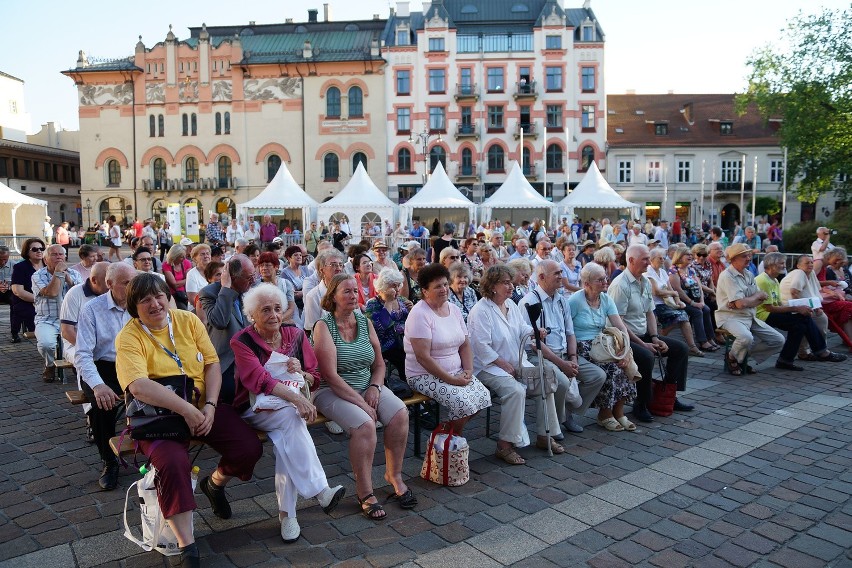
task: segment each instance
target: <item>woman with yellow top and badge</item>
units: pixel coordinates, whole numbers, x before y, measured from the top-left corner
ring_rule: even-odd
[[[204,327],[195,315],[185,311],[169,309],[170,292],[166,283],[156,275],[145,273],[135,277],[128,286],[127,309],[132,318],[121,331],[116,340],[118,382],[127,394],[131,437],[139,441],[140,448],[157,471],[156,486],[160,508],[176,536],[181,549],[181,566],[199,566],[199,556],[192,530],[192,511],[196,508],[190,477],[190,462],[187,450],[190,437],[202,440],[222,455],[217,469],[199,483],[210,501],[215,515],[226,520],[232,513],[223,488],[233,476],[248,481],[263,449],[255,434],[231,406],[218,403],[221,375],[218,357]]]

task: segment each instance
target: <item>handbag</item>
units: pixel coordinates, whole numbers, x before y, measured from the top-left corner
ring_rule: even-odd
[[[431,434],[428,447],[421,470],[420,476],[427,481],[446,486],[462,486],[469,480],[469,466],[468,462],[469,448],[466,439],[453,434],[453,428],[447,423],[439,425]]]
[[[152,405],[135,398],[129,389],[125,393],[125,399],[127,423],[130,437],[135,440],[163,440],[188,441],[191,437],[190,429],[183,417],[169,409]],[[193,379],[183,375],[176,375],[155,380],[161,385],[171,390],[176,394],[191,404],[196,405],[200,397],[200,392],[195,388]]]
[[[623,360],[627,361],[623,371],[632,382],[636,382],[641,379],[641,375],[633,358],[629,337],[624,331],[612,326],[606,326],[601,333],[593,339],[590,348],[589,357],[595,362],[618,362]]]
[[[529,367],[524,366],[517,370],[514,378],[526,386],[526,397],[542,396],[542,392],[540,387],[539,370],[537,366]],[[545,366],[543,370],[544,380],[545,395],[554,394],[559,386],[554,372],[550,367]]]

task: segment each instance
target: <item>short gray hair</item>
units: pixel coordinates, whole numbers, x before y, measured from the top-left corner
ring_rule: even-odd
[[[783,253],[777,252],[771,252],[766,254],[763,260],[764,266],[779,264],[786,264],[786,257]]]
[[[318,253],[316,257],[316,266],[318,270],[324,268],[327,264],[333,260],[340,260],[342,263],[346,260],[343,254],[336,249],[333,248],[324,250]]]
[[[439,257],[439,262],[444,262],[445,258],[454,253],[460,254],[458,250],[452,246],[448,246],[441,250]]]
[[[615,252],[612,248],[608,247],[604,247],[596,251],[593,256],[594,262],[600,264],[614,262],[616,258]]]
[[[248,245],[249,244],[247,239],[243,238],[237,238],[236,240],[235,238],[234,246],[237,247],[244,247]]]
[[[522,271],[525,273],[532,275],[533,269],[531,262],[525,258],[517,258],[507,262],[507,266],[513,269],[515,272]]]
[[[668,252],[666,249],[658,248],[658,247],[650,250],[650,259],[652,260],[657,257],[664,258],[664,260],[667,256]]]
[[[825,252],[823,256],[823,261],[827,264],[831,262],[835,257],[845,260],[847,259],[847,252],[844,248],[840,247],[836,247]]]
[[[580,273],[580,281],[584,284],[588,283],[596,277],[606,277],[606,270],[599,264],[590,262],[583,267]]]
[[[386,290],[395,284],[400,285],[403,283],[403,276],[399,271],[391,268],[383,268],[379,273],[374,283],[375,290],[379,293]]]
[[[244,313],[249,320],[254,322],[253,313],[266,301],[271,300],[280,302],[283,310],[287,310],[288,302],[285,294],[278,286],[268,283],[262,283],[254,287],[244,294],[243,299],[243,309]]]
[[[463,276],[467,278],[469,283],[472,281],[472,273],[469,267],[465,264],[461,262],[455,262],[448,268],[450,276],[450,283],[456,278],[460,276]]]

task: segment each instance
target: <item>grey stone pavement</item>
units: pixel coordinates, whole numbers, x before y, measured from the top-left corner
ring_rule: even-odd
[[[469,426],[471,481],[460,488],[445,488],[419,480],[420,459],[412,456],[411,439],[404,467],[420,503],[414,511],[403,511],[389,503],[387,521],[374,523],[358,514],[344,436],[330,436],[323,427],[311,430],[330,482],[346,485],[348,496],[330,517],[311,500],[300,505],[301,540],[288,546],[280,540],[273,483],[274,461],[268,446],[251,482],[231,484],[228,490],[235,516],[226,522],[212,516],[208,501],[199,493],[195,529],[205,566],[397,566],[435,568],[490,566],[776,566],[799,568],[814,566],[852,566],[852,409],[852,360],[841,364],[807,363],[805,373],[779,372],[765,362],[756,376],[732,377],[723,373],[720,353],[690,361],[689,401],[697,405],[696,411],[659,419],[633,433],[609,433],[594,425],[594,409],[580,421],[588,426],[583,434],[567,436],[568,453],[550,458],[534,447],[520,450],[528,464],[511,467],[494,458],[495,440],[484,438],[485,415],[478,416]],[[95,448],[85,442],[82,410],[67,403],[63,392],[76,386],[41,383],[39,359],[34,343],[8,344],[8,307],[0,309],[0,566],[51,568],[109,566],[169,566],[157,552],[145,553],[123,537],[122,515],[127,487],[140,476],[132,469],[123,471],[117,491],[101,492],[97,485],[100,465]],[[382,478],[383,454],[380,445],[375,458],[374,481],[380,500],[391,492]],[[197,462],[208,473],[217,460],[213,452],[205,449]],[[138,525],[138,508],[130,509],[131,524]],[[491,419],[496,429],[499,418],[499,404]],[[845,353],[833,334],[829,344]]]

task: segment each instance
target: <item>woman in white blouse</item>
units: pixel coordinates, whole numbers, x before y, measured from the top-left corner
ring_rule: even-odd
[[[488,269],[481,280],[480,289],[483,297],[471,310],[467,319],[474,359],[474,373],[489,390],[500,398],[502,407],[496,456],[512,465],[522,465],[526,461],[517,453],[516,448],[529,445],[530,441],[524,419],[526,387],[515,378],[521,339],[525,335],[532,332],[532,328],[526,323],[518,306],[511,299],[513,288],[513,270],[505,265],[497,265]],[[558,422],[553,394],[549,394],[544,401],[537,396],[537,447],[547,449],[547,429],[545,425],[545,410],[547,414],[546,422],[552,432],[557,432]],[[554,454],[565,453],[565,448],[551,438],[550,445]],[[523,367],[533,367],[524,353],[522,363]]]

